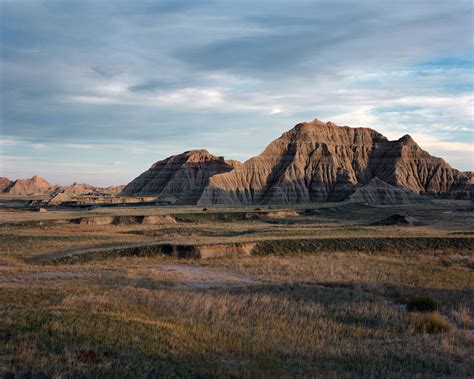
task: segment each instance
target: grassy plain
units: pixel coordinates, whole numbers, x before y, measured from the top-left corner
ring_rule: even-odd
[[[278,210],[247,208],[146,207],[102,208],[87,210],[59,209],[41,213],[5,201],[0,210],[0,377],[381,377],[468,377],[474,373],[474,215],[472,203],[439,201],[421,206],[372,208],[354,205],[326,204],[296,207],[275,217],[267,213]],[[183,259],[147,247],[161,242],[189,245],[256,243],[251,255],[230,255],[208,259]],[[414,217],[420,222],[417,226],[372,226],[373,222],[399,212]],[[139,224],[133,216],[169,215],[157,224]],[[417,310],[426,300],[434,306],[427,311]],[[114,217],[113,223],[100,225],[100,217]],[[94,216],[98,221],[76,221]],[[64,256],[76,258],[65,260],[57,259]]]

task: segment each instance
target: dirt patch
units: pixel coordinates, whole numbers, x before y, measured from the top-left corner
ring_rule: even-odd
[[[97,217],[84,217],[77,219],[71,220],[72,223],[77,223],[81,225],[105,225],[112,224],[114,220],[114,217],[108,216],[101,216]]]
[[[162,215],[156,215],[154,216],[144,216],[141,222],[143,224],[176,224],[176,219],[168,215],[160,216]]]

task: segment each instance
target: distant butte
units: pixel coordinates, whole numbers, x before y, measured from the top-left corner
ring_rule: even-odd
[[[194,150],[159,161],[125,187],[122,195],[132,196],[155,195],[176,204],[220,204],[227,205],[290,204],[347,200],[362,201],[375,204],[404,203],[422,200],[420,195],[427,195],[466,199],[474,199],[474,185],[472,172],[464,173],[450,167],[443,159],[432,156],[420,148],[410,136],[406,135],[395,141],[391,141],[375,130],[368,128],[354,128],[316,120],[298,124],[268,145],[261,154],[248,160],[243,164],[217,157],[204,150]]]
[[[27,179],[19,179],[12,181],[5,177],[0,177],[0,193],[18,196],[51,195],[55,200],[68,198],[72,195],[97,194],[106,195],[116,195],[124,189],[125,185],[111,186],[103,188],[83,183],[74,183],[70,185],[63,186],[50,184],[47,180],[37,175]]]

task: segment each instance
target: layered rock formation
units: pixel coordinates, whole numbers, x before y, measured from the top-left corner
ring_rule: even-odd
[[[71,201],[73,199],[72,198],[71,194],[66,191],[64,191],[57,193],[53,194],[49,200],[46,202],[50,205],[59,205],[65,202]]]
[[[61,185],[52,185],[42,177],[36,175],[28,179],[18,179],[14,181],[10,181],[8,178],[0,177],[0,193],[4,193],[19,196],[29,196],[33,195],[50,196],[49,203],[52,204],[60,204],[61,202],[68,201],[73,197],[86,195],[101,196],[115,196],[124,189],[125,185],[111,186],[103,188],[83,183],[74,183],[71,185],[59,186]]]
[[[54,191],[54,189],[52,185],[40,176],[35,175],[31,178],[27,179],[18,179],[10,184],[3,192],[13,195],[32,195],[43,194]]]
[[[368,128],[339,127],[335,123],[315,121],[299,124],[269,145],[260,155],[249,160],[231,172],[212,176],[198,203],[203,204],[227,204],[238,205],[261,204],[286,204],[344,200],[350,197],[359,185],[367,184],[376,177],[394,187],[411,191],[416,194],[449,194],[455,192],[463,193],[465,197],[472,197],[473,188],[472,177],[450,167],[444,160],[431,156],[423,150],[407,135],[395,141],[391,141],[376,131]]]
[[[179,155],[172,156],[164,160],[154,163],[150,169],[143,173],[126,186],[120,194],[124,196],[137,196],[156,195],[163,201],[179,204],[196,204],[201,197],[202,193],[208,184],[209,178],[215,175],[228,172],[239,166],[239,163],[235,161],[226,161],[221,157],[217,157],[211,154],[206,150],[192,150]]]
[[[0,177],[0,193],[4,192],[5,190],[11,186],[12,182],[8,178],[4,177]]]
[[[115,196],[122,191],[125,187],[125,185],[121,185],[104,187],[97,187],[89,184],[83,183],[73,183],[72,185],[60,186],[56,186],[53,192],[51,197],[48,202],[50,204],[60,204],[63,202],[70,201],[74,198],[78,196],[82,196],[86,195],[93,196]]]
[[[83,194],[91,193],[95,192],[98,188],[92,185],[91,185],[84,183],[79,183],[75,182],[71,185],[59,186],[56,187],[54,195],[56,195],[62,193],[66,193],[70,195]]]
[[[354,192],[347,198],[348,201],[370,205],[382,205],[405,204],[424,202],[428,201],[428,199],[408,189],[395,187],[377,178],[374,178],[367,184],[356,187]]]
[[[114,186],[110,186],[103,188],[101,188],[102,193],[107,194],[114,196],[117,195],[123,191],[126,186],[127,185],[116,185]]]

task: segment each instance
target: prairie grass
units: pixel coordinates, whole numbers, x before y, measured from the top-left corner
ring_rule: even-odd
[[[183,207],[175,209],[175,216],[181,213],[181,223],[171,226],[92,226],[61,224],[36,225],[25,227],[0,226],[0,377],[218,377],[321,377],[325,378],[380,377],[469,377],[474,371],[474,341],[471,311],[474,306],[474,256],[466,224],[446,223],[443,230],[428,226],[414,228],[369,228],[364,220],[370,219],[370,211],[357,209],[357,214],[345,214],[346,222],[333,222],[338,214],[328,210],[329,217],[310,216],[303,222],[279,220],[278,224],[241,219],[243,212],[208,210],[203,219],[200,212]],[[215,243],[255,239],[267,240],[259,255],[202,260],[182,260],[168,256],[105,255],[102,260],[78,260],[73,264],[44,262],[36,264],[38,258],[92,247],[165,241]],[[436,305],[436,312],[407,312],[407,304],[417,297],[430,298]],[[99,209],[93,214],[150,214],[153,209]],[[444,222],[442,213],[447,209],[441,205],[435,210],[414,209],[415,216],[425,221],[436,215]],[[308,237],[333,239],[325,250],[305,241]],[[341,238],[363,237],[352,246],[339,243]],[[382,249],[380,240],[397,237],[395,245]],[[448,234],[458,232],[456,239],[445,238]],[[376,210],[384,215],[392,210]],[[170,210],[158,209],[160,215]]]
[[[458,309],[453,310],[452,313],[453,317],[460,327],[464,329],[470,329],[473,325],[471,313],[469,306],[466,304],[461,304],[456,308]]]
[[[448,332],[451,330],[451,326],[442,315],[437,312],[431,312],[433,313],[424,314],[416,313],[412,314],[410,320],[410,324],[413,328],[415,332],[420,333],[424,333],[435,334]]]

